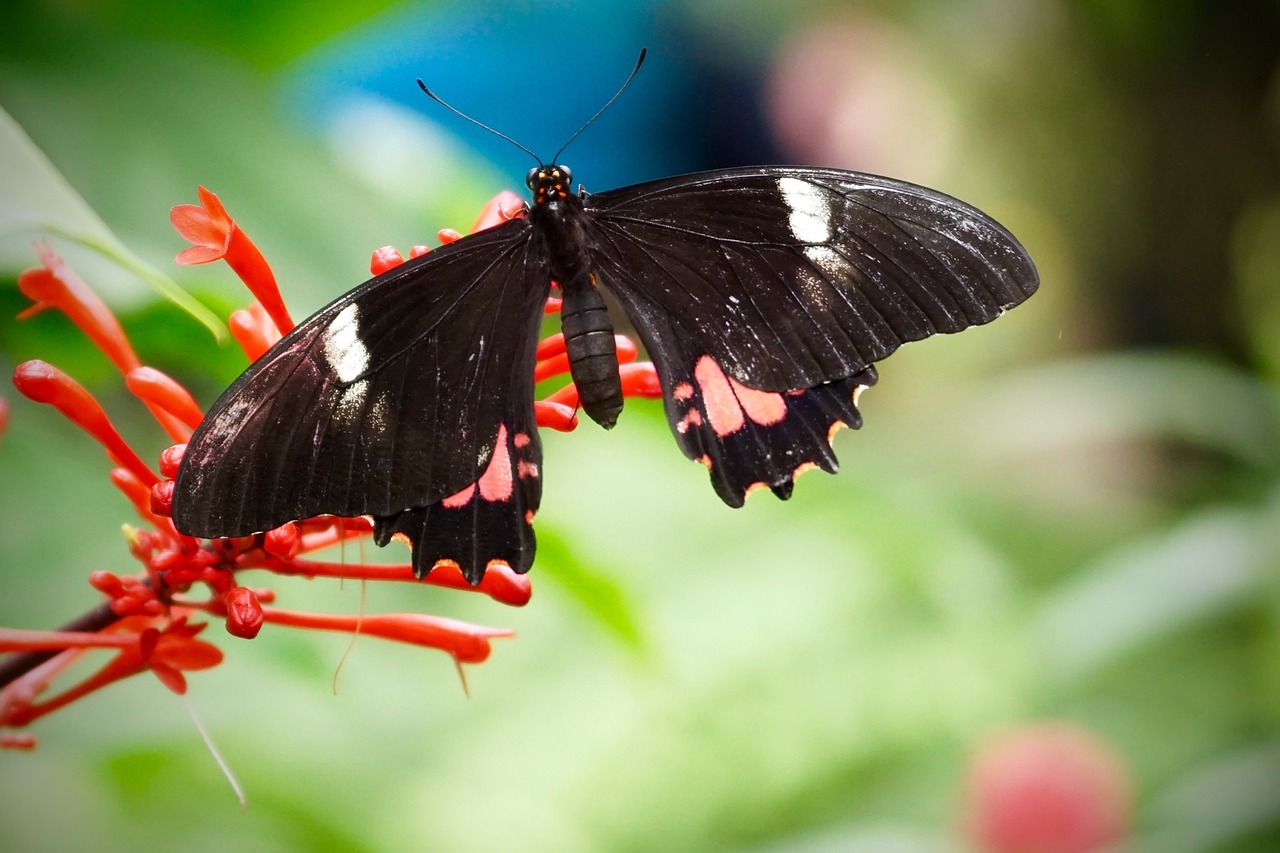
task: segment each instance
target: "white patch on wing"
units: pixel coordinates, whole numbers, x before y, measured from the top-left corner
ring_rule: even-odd
[[[358,306],[353,302],[343,309],[326,332],[324,342],[324,354],[327,361],[340,381],[345,383],[353,381],[367,371],[370,361],[369,352],[359,337],[360,316]]]
[[[342,390],[333,405],[334,418],[341,422],[354,422],[365,414],[366,401],[370,388],[368,379],[351,384]]]
[[[798,241],[808,243],[823,243],[829,241],[832,235],[830,206],[824,193],[812,183],[791,177],[779,177],[778,187],[789,210],[789,224],[793,237]]]
[[[804,253],[813,266],[832,280],[838,281],[851,277],[849,265],[845,258],[839,253],[827,246],[809,246],[804,249]]]

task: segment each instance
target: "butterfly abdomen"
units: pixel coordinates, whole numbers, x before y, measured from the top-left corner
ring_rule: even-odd
[[[542,235],[552,278],[559,283],[562,297],[561,321],[571,376],[578,392],[581,407],[589,417],[607,429],[614,425],[623,407],[623,398],[613,327],[604,301],[591,274],[588,221],[581,198],[566,193],[567,181],[547,187],[549,181],[558,181],[568,171],[558,166],[548,170],[534,170],[536,179],[531,185],[535,193],[535,203],[529,215],[536,231]]]
[[[562,328],[572,378],[577,388],[581,406],[588,416],[607,429],[614,425],[623,407],[623,397],[613,328],[602,296],[587,274],[581,274],[562,285],[563,301],[561,310]]]

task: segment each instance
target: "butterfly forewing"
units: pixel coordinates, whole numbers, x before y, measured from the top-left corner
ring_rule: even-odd
[[[444,500],[479,480],[493,458],[500,428],[528,430],[533,422],[531,378],[537,335],[550,282],[542,264],[531,258],[528,224],[519,219],[411,261],[356,288],[299,325],[240,377],[218,400],[189,442],[175,488],[174,519],[181,532],[208,537],[246,535],[319,514],[389,516]]]
[[[673,178],[587,196],[586,211],[593,224],[594,261],[603,283],[616,295],[638,327],[659,327],[658,318],[671,318],[677,333],[697,340],[729,374],[750,387],[774,391],[794,390],[849,377],[892,353],[902,343],[987,322],[1027,298],[1039,285],[1035,268],[1022,246],[999,224],[971,206],[943,194],[904,182],[851,172],[785,167],[752,167]]]

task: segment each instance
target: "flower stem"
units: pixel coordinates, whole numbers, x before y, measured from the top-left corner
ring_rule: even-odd
[[[12,653],[0,660],[0,689],[23,676],[60,653],[60,649],[47,651]],[[109,601],[104,601],[99,605],[60,627],[58,631],[95,633],[108,627],[121,619],[111,608]]]

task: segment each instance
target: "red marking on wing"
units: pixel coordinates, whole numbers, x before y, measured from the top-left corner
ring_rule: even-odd
[[[449,509],[463,507],[473,499],[476,489],[476,484],[473,483],[453,495],[446,498],[441,501],[442,506]]]
[[[517,433],[513,439],[514,446],[518,449],[522,449],[530,444],[531,440],[530,436],[525,433]]]
[[[488,501],[497,502],[509,500],[513,493],[514,478],[509,449],[507,445],[507,431],[505,425],[500,424],[493,454],[483,473],[477,481],[441,501],[442,508],[453,509],[462,507],[473,500],[478,489],[481,498]],[[526,463],[521,463],[521,476],[525,476]],[[537,476],[535,465],[532,476]],[[525,435],[526,445],[529,439]],[[516,441],[521,437],[517,434]]]
[[[748,388],[725,374],[719,364],[710,356],[702,356],[694,367],[695,379],[702,391],[704,404],[709,422],[717,436],[723,437],[740,430],[748,419],[761,426],[769,426],[781,422],[787,415],[787,403],[781,394]],[[673,397],[678,400],[686,398],[680,396],[683,390],[679,384],[673,391]]]
[[[694,388],[689,382],[680,382],[673,387],[672,396],[675,401],[683,401],[692,397],[694,393]]]
[[[692,426],[698,426],[703,423],[702,418],[701,411],[693,407],[685,414],[677,424],[677,429],[682,435]]]
[[[504,501],[510,499],[513,490],[514,478],[510,455],[507,444],[507,431],[505,425],[500,425],[493,455],[488,465],[478,481],[478,485],[481,497],[489,501]]]
[[[704,405],[710,425],[715,433],[721,437],[734,433],[745,425],[745,415],[726,376],[717,362],[709,356],[703,356],[698,360],[694,370],[695,378],[702,391]]]
[[[782,421],[787,412],[786,402],[780,393],[762,391],[745,387],[731,377],[727,377],[740,405],[750,419],[761,426],[768,426]]]

